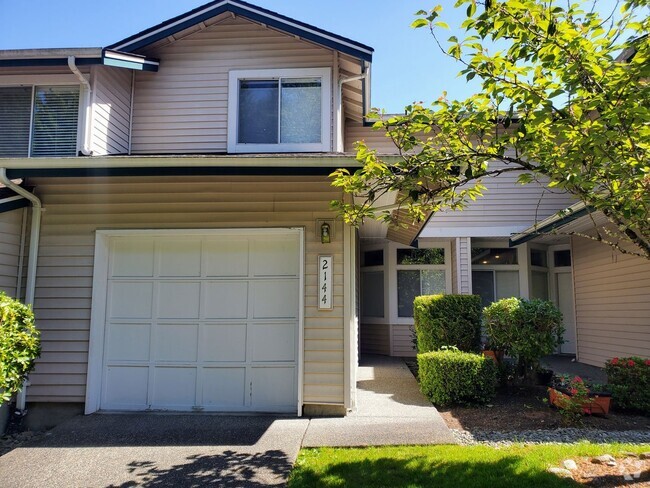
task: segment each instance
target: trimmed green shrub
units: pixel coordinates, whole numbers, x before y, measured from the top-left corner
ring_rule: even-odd
[[[646,415],[650,415],[650,359],[645,359],[638,357],[627,357],[625,358],[614,358],[607,362],[605,367],[608,379],[608,386],[612,393],[613,404],[618,408],[632,410],[644,413]]]
[[[470,352],[478,352],[480,348],[481,320],[481,298],[476,295],[431,295],[416,297],[414,301],[414,318],[418,352],[423,353],[437,350],[444,346],[454,346],[463,351]]]
[[[19,390],[26,375],[32,370],[35,360],[40,354],[40,347],[39,334],[34,324],[34,316],[31,308],[8,296],[0,291],[0,404],[9,400],[13,394]]]
[[[417,358],[419,369],[418,373],[421,391],[436,405],[443,406],[454,404],[485,404],[494,398],[497,381],[497,368],[493,360],[482,355],[451,349],[418,354]]]
[[[483,310],[484,328],[492,347],[503,351],[517,359],[519,374],[529,377],[539,369],[539,362],[540,358],[554,352],[558,346],[563,343],[562,337],[564,330],[562,323],[562,314],[552,302],[538,299],[528,300],[517,298],[506,298],[493,303]]]

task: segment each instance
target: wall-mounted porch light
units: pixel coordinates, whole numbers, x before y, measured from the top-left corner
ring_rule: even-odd
[[[326,222],[323,222],[320,227],[320,233],[321,243],[326,244],[330,243],[331,241],[331,229],[330,225]]]

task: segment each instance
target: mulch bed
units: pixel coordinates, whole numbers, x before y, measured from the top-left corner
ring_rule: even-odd
[[[492,403],[488,406],[474,407],[456,406],[438,409],[449,428],[470,431],[474,430],[493,431],[516,431],[546,429],[553,429],[565,426],[562,417],[558,411],[543,400],[548,398],[547,388],[543,386],[535,386],[525,387],[507,387],[500,390]],[[612,431],[637,430],[650,429],[650,417],[618,412],[614,409],[608,416],[599,415],[585,416],[583,420],[583,427]],[[409,357],[405,362],[417,379],[417,362]]]

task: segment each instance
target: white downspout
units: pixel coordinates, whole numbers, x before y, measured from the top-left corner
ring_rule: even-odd
[[[85,109],[83,146],[81,150],[82,154],[86,156],[91,156],[92,152],[90,148],[90,126],[92,115],[91,95],[92,93],[91,86],[89,82],[79,70],[75,63],[75,56],[68,56],[68,67],[77,77],[84,87],[84,105]]]
[[[27,268],[26,290],[25,303],[33,308],[34,303],[36,275],[40,234],[40,229],[42,206],[40,199],[30,192],[21,187],[9,179],[6,173],[6,168],[0,168],[0,182],[8,188],[27,199],[32,203],[32,214],[30,238],[29,252]],[[29,381],[25,381],[21,390],[17,396],[16,409],[20,412],[25,412],[26,396],[26,389]]]
[[[359,80],[362,80],[367,78],[369,71],[366,69],[362,74],[339,79],[338,84],[338,124],[337,147],[337,152],[341,153],[344,152],[344,124],[342,92],[343,84]]]

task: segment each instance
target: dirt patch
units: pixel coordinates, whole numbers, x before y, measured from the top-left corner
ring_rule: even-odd
[[[487,406],[475,407],[456,406],[438,409],[449,428],[466,430],[513,431],[544,429],[553,429],[566,426],[560,413],[543,400],[547,398],[547,391],[545,387],[512,387],[498,392],[493,402]],[[583,421],[583,427],[612,431],[637,430],[650,429],[650,418],[617,412],[612,412],[606,416],[584,416]]]

